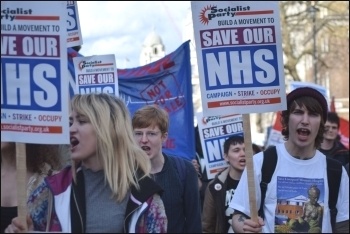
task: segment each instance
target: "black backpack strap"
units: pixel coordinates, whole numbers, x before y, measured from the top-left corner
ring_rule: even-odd
[[[258,214],[263,220],[265,218],[263,208],[268,184],[271,180],[273,174],[275,170],[275,168],[277,164],[277,154],[276,147],[272,146],[268,148],[263,152],[263,162],[261,171],[262,175],[262,179],[260,184],[261,194],[261,202]]]
[[[327,174],[328,182],[329,196],[328,205],[330,210],[331,222],[333,233],[335,233],[335,227],[337,212],[338,212],[336,206],[338,198],[339,190],[341,181],[342,173],[342,164],[339,162],[331,158],[327,157],[326,156],[327,164]]]

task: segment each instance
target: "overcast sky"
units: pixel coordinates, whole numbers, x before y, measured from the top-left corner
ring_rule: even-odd
[[[179,47],[184,41],[182,34],[186,17],[190,9],[190,1],[174,1],[169,2],[165,1],[156,1],[158,2],[149,1],[145,2],[141,1],[137,2],[131,1],[102,1],[94,2],[78,1],[78,7],[81,30],[82,30],[83,44],[80,53],[85,56],[109,54],[114,54],[116,58],[117,68],[124,68],[139,67],[139,58],[143,43],[148,34],[154,29],[157,34],[161,36],[167,54],[171,53]]]

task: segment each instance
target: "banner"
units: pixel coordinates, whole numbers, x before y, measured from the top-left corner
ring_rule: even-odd
[[[167,154],[174,155],[188,159],[193,159],[195,155],[194,122],[194,117],[192,95],[191,73],[189,41],[182,44],[178,49],[159,60],[145,66],[128,69],[118,69],[119,97],[123,99],[129,110],[132,116],[135,111],[145,105],[151,105],[155,104],[165,109],[169,114],[169,134],[168,139],[163,146],[163,152]],[[73,57],[82,56],[71,48],[68,48],[68,67],[71,74],[69,78],[70,82],[70,94],[73,95],[75,87]]]
[[[340,140],[343,145],[347,148],[349,149],[349,121],[341,117],[340,116],[340,121],[339,134],[341,138]]]

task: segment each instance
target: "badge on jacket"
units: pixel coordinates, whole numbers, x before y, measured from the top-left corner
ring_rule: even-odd
[[[214,185],[215,190],[219,191],[220,190],[222,189],[222,185],[218,183]]]

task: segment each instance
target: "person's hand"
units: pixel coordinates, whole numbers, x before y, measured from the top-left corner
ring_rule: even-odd
[[[24,224],[20,221],[19,217],[14,218],[9,226],[5,229],[5,233],[23,233],[29,231],[33,231],[34,229],[33,223],[32,220],[28,214],[26,218],[28,230],[26,228]]]
[[[261,233],[262,231],[262,226],[264,226],[265,225],[263,219],[260,217],[258,217],[258,222],[253,221],[252,219],[248,219],[244,220],[243,232],[244,231],[246,233]]]

